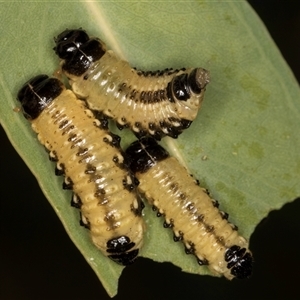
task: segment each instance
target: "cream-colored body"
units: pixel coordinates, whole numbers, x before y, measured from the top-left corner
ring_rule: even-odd
[[[33,129],[38,133],[38,140],[58,159],[57,166],[63,165],[66,180],[73,183],[73,191],[80,198],[82,203],[81,210],[83,223],[89,224],[92,239],[95,245],[106,255],[107,241],[115,237],[128,236],[135,245],[131,250],[140,248],[142,244],[144,225],[143,218],[132,211],[140,206],[136,191],[128,191],[124,186],[124,181],[129,185],[132,179],[127,169],[122,168],[115,163],[116,158],[121,165],[124,158],[118,147],[113,147],[103,139],[111,142],[112,138],[108,131],[99,128],[100,122],[95,119],[91,111],[86,108],[84,102],[80,101],[70,90],[64,90],[61,94],[49,104],[36,119],[31,121]]]
[[[109,49],[98,61],[94,62],[90,67],[83,75],[79,77],[69,74],[66,75],[70,78],[70,83],[75,94],[80,97],[85,99],[92,110],[101,111],[107,116],[112,118],[120,124],[131,128],[134,132],[138,133],[143,130],[153,135],[155,131],[154,127],[161,130],[163,134],[168,134],[167,129],[161,126],[161,122],[167,122],[169,126],[180,128],[180,119],[192,121],[196,118],[204,96],[205,88],[203,88],[200,94],[196,94],[192,93],[190,98],[185,101],[175,100],[174,102],[170,102],[167,97],[166,88],[173,77],[184,73],[188,74],[194,69],[181,70],[174,72],[166,72],[162,75],[149,76],[141,75],[126,62],[120,59]],[[164,91],[164,100],[155,102],[150,100],[140,101],[141,92],[148,92],[153,95],[153,91]],[[207,71],[203,69],[199,69],[199,73],[203,87],[209,82],[209,76]],[[154,126],[149,126],[149,124],[154,124]]]
[[[205,189],[201,188],[189,174],[185,168],[173,157],[168,158],[158,162],[145,173],[137,173],[136,176],[140,182],[139,189],[142,194],[144,194],[147,200],[158,209],[159,213],[164,214],[167,223],[172,223],[175,236],[183,235],[183,241],[187,249],[190,249],[192,244],[195,250],[194,254],[201,260],[207,260],[209,269],[216,273],[221,273],[230,280],[234,277],[230,272],[224,258],[225,251],[232,246],[235,245],[248,249],[248,242],[238,234],[233,225],[223,218],[218,208],[214,207],[212,199],[208,195]]]

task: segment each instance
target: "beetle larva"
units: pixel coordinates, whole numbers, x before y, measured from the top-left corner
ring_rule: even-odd
[[[185,129],[189,127],[192,122],[196,117],[204,96],[205,88],[209,81],[209,72],[202,68],[186,69],[177,70],[167,69],[163,71],[143,72],[130,67],[129,63],[118,58],[114,52],[107,49],[103,42],[96,38],[89,38],[85,31],[80,30],[65,30],[55,39],[56,45],[55,52],[62,60],[62,69],[68,78],[75,94],[79,97],[86,100],[90,108],[99,112],[113,119],[117,122],[119,129],[130,128],[138,138],[145,135],[150,135],[158,139],[166,135],[175,138]]]
[[[130,163],[130,167],[140,182],[138,188],[145,197],[157,211],[158,216],[165,215],[164,227],[173,229],[174,233],[174,240],[178,241],[182,240],[185,246],[186,253],[195,255],[200,265],[207,265],[212,272],[223,274],[226,278],[231,279],[235,277],[242,279],[250,277],[252,270],[252,255],[248,248],[248,242],[238,234],[236,226],[228,222],[228,214],[219,210],[217,201],[210,198],[206,190],[199,186],[199,182],[189,175],[188,171],[173,157],[170,157],[167,151],[163,148],[154,139],[150,138],[144,138],[131,144],[126,151]]]
[[[81,224],[90,229],[92,241],[105,255],[120,264],[125,265],[131,264],[137,256],[142,243],[144,228],[144,224],[141,214],[143,205],[136,193],[137,180],[128,169],[119,144],[120,138],[107,130],[107,122],[101,122],[95,118],[90,110],[86,108],[85,103],[77,98],[71,90],[67,90],[57,78],[50,78],[46,75],[40,75],[33,78],[22,87],[18,94],[18,99],[22,104],[24,115],[31,123],[33,129],[38,135],[38,139],[50,153],[50,159],[57,162],[56,175],[65,175],[63,189],[73,189],[72,205],[81,209]]]

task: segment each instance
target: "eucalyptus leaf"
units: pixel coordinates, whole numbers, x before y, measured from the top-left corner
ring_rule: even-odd
[[[248,239],[255,227],[271,210],[280,208],[283,204],[300,196],[300,138],[300,99],[299,86],[260,20],[245,1],[225,2],[219,1],[170,1],[134,2],[130,1],[78,2],[3,2],[0,14],[3,26],[1,36],[2,51],[6,57],[0,61],[1,104],[0,109],[1,123],[13,145],[38,180],[41,188],[61,220],[69,235],[96,273],[110,296],[117,294],[118,279],[123,269],[105,257],[93,246],[86,230],[78,226],[79,216],[78,211],[69,207],[70,194],[61,189],[62,179],[54,176],[50,181],[48,177],[53,171],[53,166],[26,120],[15,109],[18,105],[15,99],[18,89],[32,76],[42,73],[51,74],[58,69],[58,60],[52,49],[54,45],[53,38],[66,28],[84,28],[89,33],[101,38],[121,57],[129,61],[131,65],[144,70],[189,67],[203,67],[210,70],[211,78],[201,110],[196,121],[176,140],[164,139],[163,143],[173,155],[177,156],[221,204],[221,209],[229,213],[231,221],[239,226],[240,233]],[[172,231],[163,229],[162,224],[148,206],[144,210],[147,229],[142,256],[158,261],[170,261],[189,273],[209,274],[207,268],[197,266],[194,256],[185,256],[183,246],[172,242]],[[125,131],[118,133],[123,137],[122,144],[125,148],[133,138],[131,133]]]

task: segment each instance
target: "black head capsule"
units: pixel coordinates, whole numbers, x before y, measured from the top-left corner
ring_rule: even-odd
[[[86,72],[92,63],[98,60],[104,55],[106,51],[106,47],[104,43],[99,39],[95,38],[90,38],[85,31],[81,29],[77,29],[69,30],[68,29],[58,35],[58,37],[54,39],[56,44],[54,48],[55,53],[62,59],[64,60],[62,67],[64,71],[71,75],[80,76]]]
[[[126,151],[126,155],[128,159],[128,163],[129,167],[133,173],[139,172],[143,173],[150,169],[154,165],[159,161],[166,159],[169,155],[167,151],[157,143],[156,139],[149,137],[144,137],[139,140],[134,142],[128,147]]]
[[[22,104],[23,112],[24,116],[28,119],[33,119],[37,118],[42,111],[57,97],[60,95],[64,88],[62,83],[58,79],[54,78],[50,78],[46,75],[39,75],[27,81],[24,85],[19,91],[17,96],[17,100]]]
[[[89,36],[88,35],[85,31],[81,29],[75,30],[69,30],[67,29],[64,31],[55,38],[56,47],[54,47],[55,53],[62,59],[69,59],[73,56],[74,52],[77,52],[83,44],[87,42],[89,40]]]

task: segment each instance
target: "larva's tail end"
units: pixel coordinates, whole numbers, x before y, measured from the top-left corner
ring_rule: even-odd
[[[252,273],[253,258],[251,253],[246,248],[242,248],[236,245],[234,245],[227,249],[225,253],[225,260],[227,263],[227,268],[229,272],[230,270],[230,275],[226,276],[230,279],[234,278],[241,279],[245,279],[250,277]]]
[[[253,259],[251,253],[247,252],[236,264],[231,270],[231,273],[235,278],[240,279],[249,279],[252,274],[252,269]]]
[[[139,251],[139,249],[136,249],[129,252],[126,252],[118,254],[109,255],[108,257],[112,260],[118,264],[123,265],[121,266],[126,266],[130,265],[134,263],[138,255]]]
[[[107,246],[106,252],[109,253],[108,257],[115,262],[121,265],[126,266],[132,264],[136,259],[138,255],[139,251],[139,249],[135,249],[131,250],[136,244],[130,240],[130,238],[126,236],[119,236],[108,241],[106,246]]]

